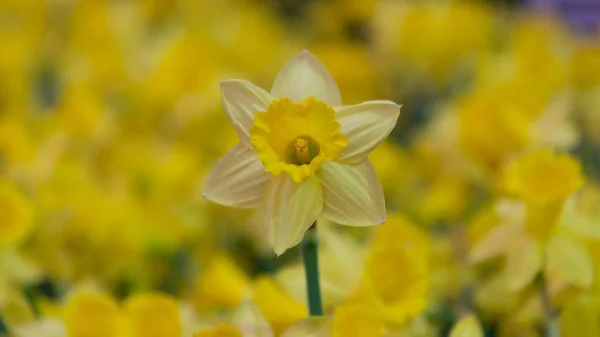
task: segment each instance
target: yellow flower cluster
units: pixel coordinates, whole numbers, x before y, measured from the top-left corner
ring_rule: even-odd
[[[570,27],[559,5],[554,12],[484,0],[323,0],[301,1],[231,0],[90,0],[50,1],[0,0],[0,333],[0,337],[314,337],[473,336],[600,336],[600,30],[580,32]],[[307,232],[315,235],[323,315],[312,316],[301,243]]]

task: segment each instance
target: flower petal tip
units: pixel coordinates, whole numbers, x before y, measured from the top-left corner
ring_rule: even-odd
[[[301,50],[298,54],[298,55],[307,56],[313,56],[313,54],[307,49],[305,48]]]

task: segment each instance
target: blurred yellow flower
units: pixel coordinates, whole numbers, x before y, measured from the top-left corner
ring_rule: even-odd
[[[406,64],[406,71],[418,71],[420,76],[424,75],[443,83],[452,75],[454,70],[490,46],[492,27],[492,13],[489,8],[474,2],[456,1],[446,1],[442,2],[432,1],[406,2],[383,1],[375,18],[376,36],[379,49],[383,52],[398,55],[400,59],[393,58],[394,62],[401,64]]]
[[[355,305],[342,305],[335,309],[333,320],[333,337],[344,337],[348,336],[359,337],[374,337],[381,336],[384,331],[384,324],[381,317],[371,308],[365,306]]]
[[[336,229],[334,225],[322,220],[317,228],[319,239],[319,269],[323,307],[326,313],[341,303],[353,293],[360,281],[361,276],[360,272],[364,267],[365,247],[352,236]],[[276,275],[277,281],[283,286],[290,295],[303,303],[307,303],[306,282],[304,266],[301,262],[281,268]],[[389,220],[385,226],[380,226],[376,229],[388,228]]]
[[[398,213],[390,213],[384,226],[379,227],[371,244],[376,247],[396,247],[408,250],[412,254],[426,260],[430,257],[430,248],[427,234],[413,223],[406,217]]]
[[[600,324],[597,319],[600,314],[600,299],[598,296],[597,290],[586,292],[580,294],[569,300],[561,311],[560,316],[560,325],[561,331],[564,336],[570,336],[591,337],[600,335]]]
[[[589,41],[585,40],[580,42],[575,51],[571,61],[571,73],[572,79],[577,87],[583,89],[588,89],[592,88],[600,83],[600,41],[596,40]]]
[[[328,317],[317,316],[313,316],[303,319],[299,320],[293,323],[280,337],[303,337],[307,336],[314,337],[332,337],[332,320]]]
[[[459,145],[467,155],[478,163],[495,170],[499,170],[508,156],[524,149],[528,143],[530,137],[529,133],[530,121],[519,107],[513,107],[496,100],[493,96],[486,93],[476,93],[463,99],[458,105],[458,137]]]
[[[269,232],[269,240],[278,256],[300,242],[305,232],[320,215],[335,222],[352,226],[368,226],[385,222],[385,205],[380,184],[367,155],[392,131],[401,108],[391,101],[372,101],[350,106],[341,106],[341,95],[333,79],[323,64],[307,51],[302,51],[289,61],[282,69],[276,79],[270,94],[247,81],[231,80],[222,82],[223,106],[240,139],[239,143],[219,161],[208,178],[204,194],[208,199],[227,206],[253,208],[263,203]]]
[[[483,330],[479,322],[476,317],[472,313],[462,318],[455,324],[450,333],[450,337],[483,337],[484,335]]]
[[[124,305],[125,314],[131,327],[132,335],[140,337],[168,337],[181,335],[182,327],[178,305],[176,299],[166,295],[155,293],[146,293],[132,296],[128,298]]]
[[[27,130],[24,121],[17,118],[0,117],[0,133],[3,137],[0,137],[0,162],[6,165],[25,164],[32,162],[35,157],[36,151],[36,145]]]
[[[119,309],[118,305],[113,298],[104,294],[88,292],[81,292],[70,298],[64,310],[63,316],[67,331],[68,337],[127,337],[128,333],[126,321]]]
[[[585,290],[593,283],[594,267],[591,256],[584,244],[586,237],[590,238],[589,234],[578,233],[572,224],[574,219],[569,214],[563,215],[561,224],[548,230],[548,235],[542,240],[530,234],[526,228],[526,208],[521,204],[507,205],[502,202],[495,206],[499,221],[498,225],[493,228],[471,249],[470,256],[471,261],[476,263],[502,255],[505,255],[505,263],[502,271],[505,282],[511,291],[517,291],[523,289],[530,284],[538,273],[544,272],[551,282],[560,282],[578,287]]]
[[[290,296],[271,278],[265,276],[261,276],[256,279],[253,286],[254,292],[254,301],[261,310],[267,320],[271,324],[274,334],[278,335],[284,331],[292,323],[300,319],[308,316],[308,312],[307,307]]]
[[[245,297],[249,295],[250,288],[250,281],[247,275],[228,257],[222,255],[213,258],[198,280],[196,286],[196,292],[194,296],[194,304],[198,310],[203,311],[216,307],[233,308],[240,304]]]
[[[34,210],[29,200],[8,181],[4,181],[0,180],[0,247],[7,244],[15,243],[24,239],[30,232],[33,226]]]
[[[400,325],[419,314],[426,308],[429,286],[429,270],[427,258],[407,244],[387,246],[374,243],[367,255],[367,263],[363,275],[363,279],[357,294],[350,299],[349,303],[369,306],[379,314],[385,322],[394,325]],[[390,270],[402,270],[402,273],[390,273]]]
[[[219,323],[216,327],[212,329],[204,330],[195,333],[193,337],[243,337],[242,333],[231,325],[223,323]]]
[[[564,201],[584,183],[580,165],[576,160],[566,155],[557,155],[549,150],[536,150],[520,157],[509,166],[505,173],[505,187],[507,191],[527,204],[526,226],[529,234],[537,238],[545,239],[557,222],[562,211]]]

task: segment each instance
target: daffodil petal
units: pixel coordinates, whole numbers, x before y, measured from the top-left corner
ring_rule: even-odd
[[[543,262],[543,250],[541,244],[530,238],[526,237],[523,237],[507,244],[511,245],[511,249],[507,251],[505,270],[509,285],[513,291],[519,291],[533,280],[536,274],[541,271]]]
[[[222,94],[222,105],[229,120],[236,130],[241,142],[245,144],[250,144],[249,130],[254,123],[254,114],[259,111],[265,111],[274,98],[266,91],[248,81],[235,79],[220,82],[220,86]]]
[[[370,161],[365,160],[357,164],[343,164],[329,161],[323,163],[318,173],[318,177],[321,182],[323,191],[324,205],[322,216],[340,224],[352,226],[366,226],[382,224],[385,220],[385,202],[380,182]]]
[[[360,104],[336,108],[336,117],[341,126],[341,131],[348,139],[348,145],[338,156],[337,160],[347,163],[356,163],[366,158],[372,150],[378,146],[390,133],[396,124],[397,119],[400,113],[401,106],[391,101],[369,101]]]
[[[555,271],[569,283],[584,288],[589,287],[593,281],[594,271],[593,263],[589,254],[583,246],[564,236],[555,236],[548,242],[547,249],[547,268]]]
[[[333,78],[327,69],[316,57],[306,50],[303,50],[286,63],[279,73],[274,82],[271,92],[275,97],[286,97],[291,99],[296,102],[300,102],[312,96],[324,102],[329,105],[342,105],[341,96],[338,88]]]
[[[498,256],[504,253],[511,248],[508,244],[512,238],[518,235],[524,235],[522,228],[518,226],[507,224],[497,226],[489,231],[472,249],[470,252],[470,258],[471,262],[478,263]]]
[[[475,316],[471,314],[466,316],[459,320],[456,324],[452,329],[450,333],[450,337],[483,337],[484,335],[483,330],[479,322]]]
[[[287,249],[296,245],[301,241],[306,230],[314,223],[321,212],[323,207],[323,195],[320,184],[315,177],[309,177],[301,183],[297,184],[286,174],[282,174],[273,178],[267,186],[265,201],[265,210],[266,222],[269,229],[269,240],[277,255],[282,255]]]
[[[206,183],[203,195],[207,199],[222,205],[240,208],[253,208],[259,206],[264,196],[265,187],[272,176],[264,171],[264,167],[254,151],[242,144],[239,144],[235,146],[217,162],[209,176]]]
[[[329,318],[325,317],[316,317],[312,316],[295,322],[286,329],[286,331],[280,336],[285,337],[332,337],[332,322]]]

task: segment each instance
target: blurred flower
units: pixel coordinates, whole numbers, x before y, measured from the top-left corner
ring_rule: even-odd
[[[593,281],[594,269],[590,254],[586,248],[584,238],[590,238],[589,234],[578,233],[572,224],[573,217],[569,213],[563,215],[561,224],[548,231],[542,242],[539,238],[531,236],[525,228],[526,211],[524,205],[504,202],[500,202],[495,206],[500,223],[488,232],[471,250],[470,257],[472,262],[478,263],[501,255],[505,255],[505,264],[502,271],[509,289],[515,291],[524,289],[534,278],[539,272],[544,272],[547,277],[551,287],[562,287],[570,285],[574,285],[582,289],[588,288]]]
[[[179,308],[176,300],[170,296],[153,293],[135,295],[127,299],[124,305],[125,314],[130,324],[133,336],[146,337],[157,337],[180,336],[182,329]]]
[[[505,175],[505,182],[507,191],[527,204],[526,228],[529,234],[538,239],[544,239],[556,224],[561,214],[564,201],[584,183],[579,163],[571,157],[564,155],[555,155],[552,151],[544,150],[538,150],[525,155],[514,161],[507,169]]]
[[[434,1],[406,2],[385,1],[379,6],[375,20],[377,46],[383,56],[395,63],[392,67],[400,65],[404,72],[417,72],[410,78],[426,77],[442,83],[448,80],[455,70],[489,46],[492,39],[492,13],[487,7],[474,2],[458,1],[452,1],[438,2]],[[399,59],[392,58],[397,55]]]
[[[577,88],[585,90],[592,88],[600,84],[600,41],[596,40],[586,40],[578,41],[573,55],[571,59],[571,74],[572,80]]]
[[[332,311],[338,305],[351,295],[359,284],[364,263],[366,247],[348,233],[336,231],[334,225],[322,220],[317,228],[319,239],[319,269],[323,307],[326,312]],[[302,303],[307,303],[306,282],[303,263],[291,264],[279,270],[276,276],[277,281],[284,287],[289,294]],[[378,231],[389,226],[391,219],[388,219],[385,226],[378,227]]]
[[[9,244],[16,243],[23,240],[29,234],[33,227],[34,210],[28,199],[14,186],[8,181],[4,181],[0,180],[0,247]]]
[[[254,292],[253,300],[261,310],[267,320],[271,325],[275,335],[279,335],[292,323],[300,319],[308,316],[308,311],[305,305],[297,301],[290,296],[271,278],[263,276],[256,279],[253,286]]]
[[[475,316],[471,314],[466,316],[462,318],[455,324],[450,333],[450,337],[483,337],[484,335],[482,328],[479,322]]]
[[[395,243],[375,240],[367,255],[367,260],[362,281],[356,294],[350,298],[349,303],[371,307],[385,322],[394,325],[400,325],[422,312],[426,308],[429,283],[429,267],[426,255],[416,249],[421,248],[418,243],[414,245],[407,243]],[[389,273],[392,268],[399,268],[403,273]]]
[[[193,337],[243,337],[242,333],[240,332],[232,326],[224,323],[221,323],[212,329],[204,330],[195,333]]]
[[[380,185],[367,156],[391,131],[399,114],[399,106],[390,101],[375,101],[339,108],[335,112],[333,106],[341,105],[341,96],[332,78],[322,63],[306,51],[302,51],[285,65],[276,79],[271,94],[245,81],[233,80],[222,83],[224,107],[240,138],[240,142],[216,165],[208,179],[204,195],[209,199],[226,205],[246,208],[258,206],[266,194],[265,209],[271,244],[278,255],[300,242],[304,233],[315,221],[319,215],[339,223],[356,226],[374,225],[385,221],[385,207]]]
[[[597,320],[597,318],[600,314],[600,304],[598,294],[594,292],[585,292],[576,296],[568,302],[561,311],[560,316],[560,323],[561,331],[564,336],[575,336],[590,337],[600,335],[600,325]]]
[[[221,308],[233,308],[238,306],[244,298],[248,296],[250,289],[250,279],[231,259],[225,256],[216,256],[210,262],[206,269],[202,272],[202,276],[198,279],[196,287],[196,293],[194,296],[194,304],[199,311],[205,311],[214,307]]]
[[[384,324],[380,316],[377,315],[377,312],[368,307],[357,305],[343,305],[335,309],[333,323],[333,337],[353,336],[357,337],[378,336],[382,336],[384,329]]]
[[[120,311],[118,305],[114,299],[107,295],[99,293],[81,292],[73,296],[66,305],[63,318],[67,328],[68,336],[77,337],[126,337],[128,332],[125,318]]]

